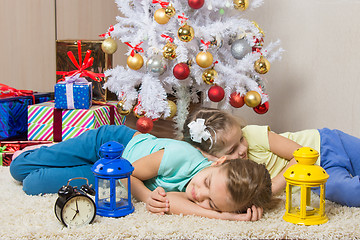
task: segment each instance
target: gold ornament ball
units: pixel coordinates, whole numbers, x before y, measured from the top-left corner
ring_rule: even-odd
[[[164,58],[171,60],[175,59],[176,57],[176,50],[177,46],[174,44],[170,42],[168,42],[163,48],[163,54]]]
[[[130,54],[130,56],[128,56],[127,60],[127,64],[129,67],[130,68],[134,70],[139,70],[143,65],[144,61],[141,55],[137,53],[133,55],[135,56],[133,58]]]
[[[106,39],[102,42],[101,47],[104,53],[105,52],[107,54],[111,54],[115,53],[118,47],[116,42],[115,40],[111,38],[108,38]]]
[[[188,42],[192,40],[194,37],[194,29],[190,26],[186,24],[185,24],[179,28],[178,31],[178,36],[180,40],[184,42]]]
[[[249,107],[254,107],[258,106],[261,102],[261,97],[259,93],[255,91],[250,91],[248,92],[247,92],[244,98],[245,104]]]
[[[117,112],[121,115],[127,115],[132,111],[130,110],[125,110],[124,107],[123,109],[124,103],[123,101],[119,101],[116,106],[116,108]]]
[[[135,116],[138,118],[144,117],[145,116],[145,112],[144,111],[136,112],[133,110],[134,117]]]
[[[233,0],[234,7],[235,9],[243,11],[247,9],[249,5],[249,0]]]
[[[167,16],[169,15],[166,15],[165,10],[164,8],[159,8],[161,9],[156,10],[154,14],[154,18],[156,22],[160,24],[164,24],[169,23],[167,22],[171,19]]]
[[[168,118],[168,119],[173,118],[176,114],[177,110],[177,106],[176,105],[173,101],[169,100],[168,99],[168,103],[170,110],[170,114]]]
[[[165,9],[165,13],[169,18],[173,17],[176,13],[176,12],[175,8],[171,5],[170,5],[166,8]]]
[[[266,74],[270,69],[270,63],[267,59],[262,56],[261,55],[260,59],[257,60],[254,64],[254,68],[257,73],[262,74]]]
[[[206,51],[201,51],[203,52],[198,53],[196,57],[196,62],[199,66],[203,68],[207,68],[211,66],[213,62],[213,57],[211,53]]]
[[[202,78],[205,83],[209,85],[215,84],[214,83],[214,81],[218,74],[217,73],[213,68],[212,68],[205,70],[202,75]]]

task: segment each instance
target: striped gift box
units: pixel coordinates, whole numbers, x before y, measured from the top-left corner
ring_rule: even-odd
[[[88,130],[97,128],[103,125],[110,125],[110,106],[102,105],[94,105],[89,109],[56,110],[61,112],[61,117],[60,124],[62,137],[62,141],[75,137]],[[47,102],[28,106],[28,140],[50,141],[54,141],[54,129],[59,122],[54,121],[54,102]],[[124,123],[125,118],[120,115],[115,111],[114,114],[114,122],[116,125],[120,125]],[[116,105],[116,102],[108,102],[108,104]]]

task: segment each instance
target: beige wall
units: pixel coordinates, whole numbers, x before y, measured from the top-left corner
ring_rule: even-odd
[[[29,89],[37,91],[53,91],[54,85],[56,81],[56,40],[100,40],[99,34],[105,33],[109,26],[116,23],[115,17],[119,14],[114,0],[0,0],[0,51],[1,55],[0,62],[0,83],[6,84],[18,89]],[[123,57],[126,45],[119,42],[119,49],[114,56],[114,64],[120,64],[124,62]]]
[[[359,50],[360,28],[360,1],[356,0],[265,0],[264,6],[250,13],[248,18],[256,21],[262,27],[266,34],[265,43],[280,39],[285,50],[282,60],[272,64],[270,72],[266,75],[268,82],[267,87],[270,98],[270,111],[264,115],[258,115],[248,108],[235,111],[239,115],[243,116],[248,123],[269,124],[272,129],[277,132],[327,127],[340,129],[360,138],[360,69],[358,65],[360,54]]]
[[[55,20],[54,16],[55,10],[55,2],[47,0],[0,0],[0,83],[6,84],[19,89],[34,89],[42,91],[49,91],[55,80],[54,75],[56,70],[55,57]]]
[[[280,39],[285,50],[282,61],[273,63],[270,71],[267,75],[267,89],[270,96],[270,111],[264,115],[258,115],[246,107],[233,112],[244,117],[248,123],[269,124],[273,130],[278,132],[308,128],[319,128],[323,127],[338,128],[360,137],[360,109],[358,103],[360,99],[360,86],[358,65],[360,30],[358,26],[360,22],[360,0],[266,0],[262,7],[249,13],[248,18],[257,22],[266,33],[266,42]],[[115,17],[119,13],[113,0],[0,0],[0,54],[0,82],[17,88],[44,91],[52,91],[55,80],[55,37],[59,40],[72,39],[87,39],[96,40],[110,25],[115,23]],[[123,44],[119,43],[120,49],[114,55],[115,64],[125,62]],[[55,19],[57,19],[57,28],[55,28]]]

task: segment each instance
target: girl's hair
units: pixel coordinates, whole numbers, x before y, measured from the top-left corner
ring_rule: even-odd
[[[263,164],[259,164],[250,160],[236,159],[225,161],[220,167],[227,173],[228,179],[227,186],[229,191],[236,206],[238,212],[242,212],[249,208],[253,205],[267,209],[271,209],[278,205],[279,199],[274,198],[272,194],[271,186],[272,186],[270,175],[266,168]]]
[[[231,115],[223,111],[217,109],[205,108],[200,108],[190,113],[186,120],[184,124],[183,131],[183,140],[187,142],[203,151],[215,156],[217,152],[221,151],[224,147],[225,143],[222,138],[226,132],[231,131],[232,127],[237,127],[242,128],[239,120]],[[203,139],[200,143],[192,141],[190,134],[190,130],[188,126],[192,121],[196,121],[196,119],[204,119],[205,121],[206,130],[211,134],[211,138],[205,141]]]

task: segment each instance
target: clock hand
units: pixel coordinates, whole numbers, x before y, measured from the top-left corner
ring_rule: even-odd
[[[72,219],[71,220],[71,221],[75,219],[73,218],[75,218],[78,213],[79,215],[78,204],[77,199],[76,201],[76,210],[74,209],[72,209],[76,211],[76,212]]]

